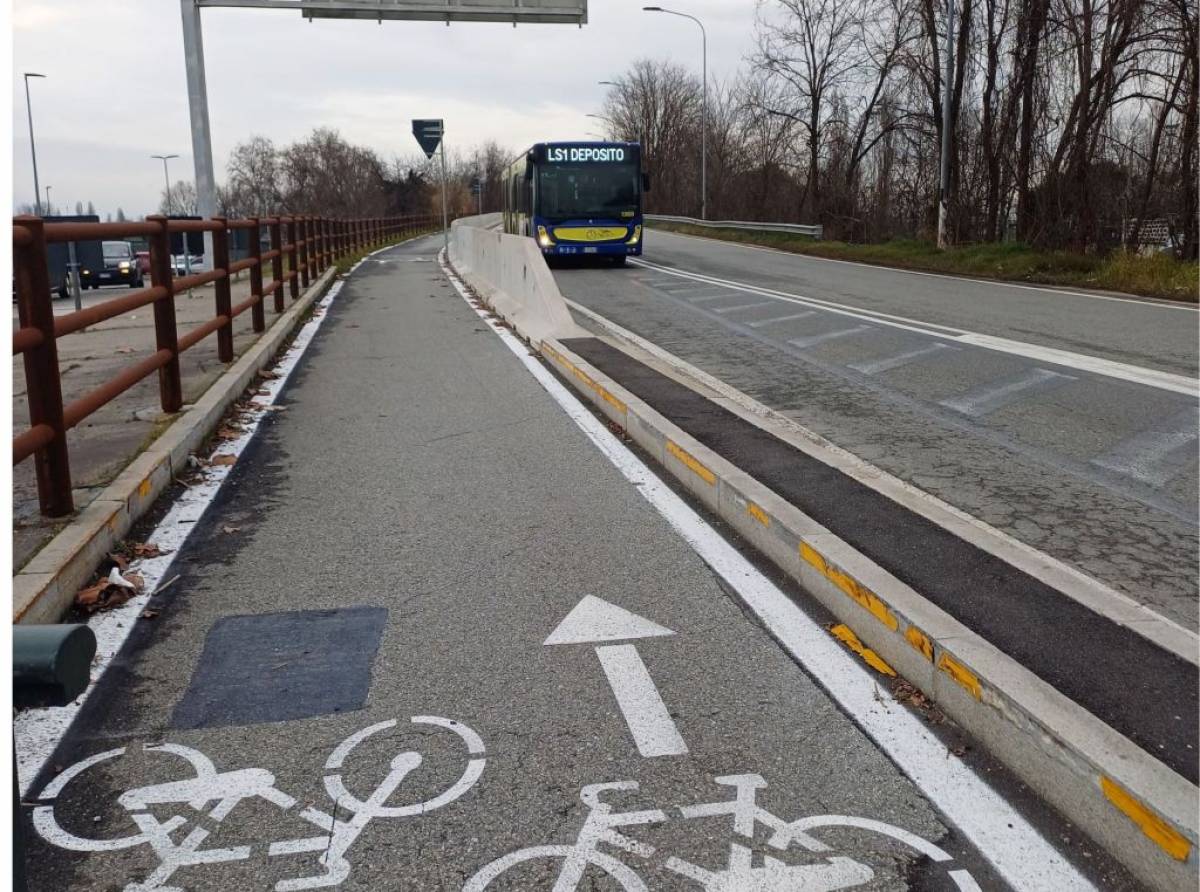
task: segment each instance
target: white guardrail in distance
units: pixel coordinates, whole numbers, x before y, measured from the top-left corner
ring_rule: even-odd
[[[822,238],[823,226],[817,225],[746,221],[714,221],[680,216],[644,214],[644,220],[651,222],[660,222],[679,223],[708,228],[740,229],[782,232],[808,236],[818,240]]]

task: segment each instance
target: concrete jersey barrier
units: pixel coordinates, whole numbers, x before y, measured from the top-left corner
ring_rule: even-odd
[[[550,338],[587,336],[587,332],[576,324],[543,257],[532,239],[505,233],[494,227],[500,217],[496,213],[457,220],[452,224],[449,254],[450,262],[459,274],[497,314],[537,347]]]

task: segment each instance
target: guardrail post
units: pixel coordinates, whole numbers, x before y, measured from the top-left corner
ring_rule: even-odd
[[[226,317],[226,322],[217,329],[218,359],[224,363],[231,363],[234,358],[232,307],[229,245],[229,233],[226,217],[219,216],[211,218],[221,227],[213,232],[213,242],[214,266],[225,271],[225,275],[214,283],[216,315]]]
[[[273,295],[273,305],[276,313],[282,313],[285,308],[284,302],[283,263],[282,250],[281,217],[274,217],[269,220],[269,227],[271,250],[276,253],[272,260],[272,277],[275,284]]]
[[[38,328],[42,335],[42,343],[22,353],[31,426],[47,425],[53,432],[53,439],[35,454],[35,470],[41,514],[53,517],[70,514],[73,510],[69,457],[63,415],[61,386],[43,223],[39,217],[19,216],[14,219],[14,225],[23,227],[32,235],[29,244],[14,248],[14,269],[20,327]]]
[[[290,247],[287,253],[289,269],[288,278],[288,290],[293,301],[299,298],[299,287],[300,271],[298,242],[299,236],[297,222],[297,217],[293,216],[288,219],[289,242]],[[282,311],[281,301],[277,299],[276,304],[277,310]]]
[[[265,330],[265,322],[261,238],[261,223],[258,217],[251,218],[253,225],[250,238],[250,251],[255,263],[250,269],[251,277],[251,296],[257,298],[251,308],[252,326],[253,332],[260,333]]]
[[[314,215],[311,219],[310,227],[313,249],[313,272],[312,276],[314,279],[320,276],[324,272],[323,255],[322,232],[322,218]]]
[[[327,218],[321,216],[318,220],[319,253],[320,263],[320,268],[322,273],[331,263],[330,251],[331,253],[329,226]]]
[[[178,347],[170,237],[168,220],[165,216],[153,215],[146,218],[147,222],[155,223],[159,230],[149,237],[152,282],[165,288],[168,293],[153,303],[156,345],[157,349],[170,351],[171,357],[165,365],[159,369],[160,396],[163,413],[172,414],[179,411],[183,404],[183,399]],[[184,242],[185,252],[187,239],[185,235]]]
[[[299,228],[303,237],[300,241],[301,273],[301,286],[307,290],[310,282],[310,266],[312,262],[310,258],[311,225],[312,221],[311,216],[306,215],[299,218]]]

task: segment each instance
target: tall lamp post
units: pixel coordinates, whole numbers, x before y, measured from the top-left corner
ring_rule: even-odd
[[[948,216],[952,138],[951,125],[951,93],[954,76],[954,38],[955,0],[947,0],[947,19],[945,43],[945,73],[942,91],[943,106],[942,111],[942,137],[941,146],[937,232],[937,245],[940,250],[949,246]]]
[[[50,199],[50,193],[52,188],[51,184],[44,187],[46,196],[45,201],[45,211],[48,215],[52,210]]]
[[[701,210],[701,219],[707,219],[706,157],[707,117],[707,75],[706,71],[707,49],[706,31],[701,21],[692,15],[656,6],[645,6],[642,11],[664,13],[686,18],[691,20],[699,26],[702,34],[702,135]]]
[[[31,72],[23,73],[27,103],[27,110],[30,138],[33,173],[35,189],[35,211],[38,216],[42,215],[41,202],[41,192],[39,183],[36,156],[29,86],[29,78],[45,78],[47,75]]]
[[[166,212],[169,217],[171,211],[171,203],[170,186],[168,168],[168,160],[180,157],[176,154],[169,154],[167,155],[155,155],[149,156],[155,159],[161,160],[163,164],[165,189],[166,207]]]

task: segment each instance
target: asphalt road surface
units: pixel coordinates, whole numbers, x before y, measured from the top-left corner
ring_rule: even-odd
[[[438,240],[427,239],[382,254],[351,276],[270,417],[175,560],[176,582],[150,602],[155,618],[142,620],[26,800],[33,889],[641,889],[904,889],[1007,889],[989,860],[998,846],[1028,879],[1020,888],[1088,888],[1050,867],[1041,848],[1012,856],[1024,818],[1001,819],[998,832],[979,845],[932,804],[976,767],[1004,791],[1004,775],[952,742],[936,751],[934,774],[919,788],[747,611],[737,592],[677,531],[683,512],[669,522],[648,496],[606,457],[483,318],[456,293],[432,259]],[[1080,863],[1103,886],[1129,889],[1129,881],[1062,824],[1019,801],[1014,807],[1042,829],[1045,851]],[[883,723],[911,719],[903,706],[871,696],[875,683],[863,674],[862,696]],[[993,800],[973,798],[963,806],[979,813]],[[817,623],[829,619],[792,592]]]
[[[554,273],[565,296],[672,353],[882,469],[1117,588],[1188,628],[1197,629],[1197,309],[1190,306],[930,275],[824,260],[651,230],[644,257],[625,268],[559,267]]]

